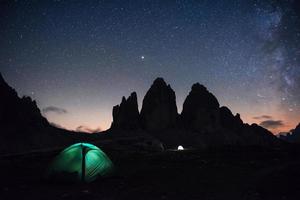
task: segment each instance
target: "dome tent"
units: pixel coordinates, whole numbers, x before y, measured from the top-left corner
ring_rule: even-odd
[[[177,150],[182,151],[180,150],[184,150],[184,147],[181,145],[180,144],[177,148]]]
[[[65,149],[58,155],[55,158],[51,164],[47,172],[47,177],[50,179],[66,181],[77,181],[90,182],[94,180],[99,176],[106,176],[112,171],[113,167],[113,163],[104,152],[97,147],[91,144],[87,143],[77,143],[70,146]]]

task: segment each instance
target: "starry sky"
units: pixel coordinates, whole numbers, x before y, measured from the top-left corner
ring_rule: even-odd
[[[43,114],[52,124],[69,129],[93,132],[109,128],[112,118],[112,107],[120,103],[122,95],[127,97],[132,91],[137,91],[140,108],[143,97],[156,77],[163,77],[176,92],[178,111],[181,112],[183,102],[193,83],[199,82],[205,85],[218,99],[221,105],[226,105],[235,113],[240,113],[243,120],[248,123],[258,123],[275,133],[292,130],[300,121],[300,11],[298,3],[292,0],[268,0],[264,1],[250,0],[218,0],[186,1],[182,0],[166,1],[155,0],[117,1],[112,0],[94,1],[65,1],[61,0],[43,1],[0,1],[0,71],[9,84],[16,89],[19,95],[27,95],[36,100]]]

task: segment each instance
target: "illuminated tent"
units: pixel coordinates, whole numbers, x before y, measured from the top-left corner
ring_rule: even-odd
[[[113,164],[106,154],[101,150],[97,147],[91,144],[85,143],[76,143],[63,150],[54,160],[50,166],[47,172],[47,177],[51,179],[57,180],[68,181],[77,181],[90,182],[94,180],[99,176],[105,176],[112,172]]]
[[[184,150],[183,146],[181,145],[179,145],[177,149],[177,150],[181,151],[179,150]]]

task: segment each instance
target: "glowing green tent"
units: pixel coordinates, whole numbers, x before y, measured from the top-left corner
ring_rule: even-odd
[[[113,164],[106,154],[101,150],[97,147],[91,144],[85,143],[77,143],[70,146],[62,151],[54,160],[50,166],[47,173],[48,178],[57,180],[70,181],[79,181],[90,182],[94,180],[99,176],[105,176],[112,172],[113,168]]]

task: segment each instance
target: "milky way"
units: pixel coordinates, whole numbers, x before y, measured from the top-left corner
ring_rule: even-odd
[[[114,104],[119,104],[122,96],[128,96],[133,90],[138,93],[139,107],[141,107],[142,98],[154,79],[159,76],[164,77],[176,92],[178,110],[181,111],[183,102],[193,83],[199,82],[205,85],[219,100],[221,105],[227,105],[234,113],[239,112],[243,120],[249,123],[259,123],[274,132],[287,131],[300,122],[300,30],[299,5],[294,1],[283,0],[267,1],[144,1],[57,1],[0,1],[0,70],[6,80],[22,95],[28,95],[36,99],[43,113],[52,123],[71,129],[99,130],[109,128],[111,121],[111,110]]]
[[[277,4],[270,1],[262,5],[263,9],[257,9],[258,12],[262,12],[268,20],[266,20],[266,26],[264,26],[265,38],[265,43],[264,50],[269,63],[270,84],[276,86],[278,90],[281,104],[281,109],[285,114],[299,119],[300,105],[299,107],[300,99],[300,93],[299,95],[300,87],[300,22],[299,13],[300,7],[296,2],[290,1],[283,1]]]

